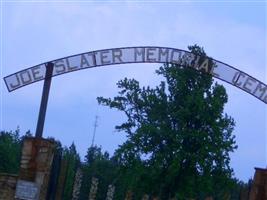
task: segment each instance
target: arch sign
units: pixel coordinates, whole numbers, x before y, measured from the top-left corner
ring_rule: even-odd
[[[210,57],[200,58],[200,56],[187,51],[173,48],[144,46],[145,47],[130,47],[107,49],[83,53],[51,61],[54,65],[53,76],[60,75],[66,73],[83,69],[109,65],[136,63],[166,63],[177,64],[180,66],[193,68],[197,70],[201,70],[212,75],[214,77],[224,81],[241,89],[252,95],[267,104],[267,85],[247,74],[229,65],[211,58]],[[46,62],[20,71],[5,77],[4,78],[8,91],[10,92],[22,87],[44,79],[46,71]]]

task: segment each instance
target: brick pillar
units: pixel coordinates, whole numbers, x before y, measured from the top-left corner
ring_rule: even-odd
[[[23,144],[21,160],[20,172],[19,173],[19,180],[34,182],[40,187],[40,191],[39,200],[45,200],[48,188],[51,167],[53,159],[54,154],[54,150],[55,144],[51,141],[46,139],[40,138],[35,138],[29,137],[24,139]]]
[[[253,181],[252,186],[249,197],[249,200],[260,200],[267,199],[267,169],[255,168],[256,171],[255,172]]]
[[[0,200],[14,200],[15,192],[16,185],[18,176],[16,175],[1,173],[0,174]]]

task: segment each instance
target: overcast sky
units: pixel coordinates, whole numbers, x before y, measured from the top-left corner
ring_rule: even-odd
[[[155,1],[151,3],[127,1],[68,2],[12,1],[1,1],[1,130],[15,130],[18,125],[23,135],[28,129],[35,132],[42,90],[42,82],[35,83],[8,94],[2,78],[10,74],[37,64],[78,53],[109,48],[133,46],[159,46],[186,49],[188,45],[196,44],[203,46],[208,55],[244,71],[265,83],[267,82],[266,51],[266,3],[258,2],[236,3],[232,1],[227,3],[218,3],[189,1],[185,2],[165,2]],[[91,142],[95,115],[99,117],[95,143],[112,154],[114,149],[125,140],[125,134],[116,132],[114,126],[120,124],[125,118],[122,113],[97,105],[96,96],[112,97],[117,94],[116,82],[125,77],[134,78],[140,81],[141,85],[148,85],[155,86],[160,80],[153,72],[161,65],[155,64],[130,64],[126,65],[116,65],[83,70],[55,77],[52,82],[44,132],[44,137],[51,136],[61,141],[63,145],[70,145],[73,140],[82,158]],[[229,99],[225,112],[232,116],[236,122],[235,134],[238,148],[231,156],[231,165],[234,169],[236,177],[245,181],[254,175],[254,167],[266,167],[267,153],[266,143],[267,127],[267,111],[266,104],[239,89],[217,80],[227,88]]]

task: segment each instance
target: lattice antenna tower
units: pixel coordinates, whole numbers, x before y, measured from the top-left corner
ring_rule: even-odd
[[[97,124],[98,118],[97,114],[95,118],[94,127],[93,134],[91,147],[95,146],[94,145],[95,137],[96,131],[97,126],[98,128],[98,122]]]

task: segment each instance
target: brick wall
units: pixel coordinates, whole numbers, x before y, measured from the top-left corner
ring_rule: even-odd
[[[16,175],[1,173],[0,174],[0,200],[14,200],[16,185],[18,176]]]

